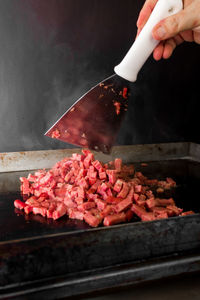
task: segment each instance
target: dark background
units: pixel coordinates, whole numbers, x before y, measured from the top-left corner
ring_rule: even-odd
[[[67,148],[72,146],[44,136],[44,132],[88,89],[113,73],[114,66],[119,63],[131,45],[135,37],[137,16],[144,1],[135,0],[15,0],[0,0],[0,152]],[[133,85],[131,98],[128,111],[117,141],[118,144],[132,144],[185,141],[200,142],[198,105],[199,99],[199,83],[200,49],[198,45],[186,43],[178,47],[170,60],[155,62],[151,57],[144,66],[139,75],[137,83]]]

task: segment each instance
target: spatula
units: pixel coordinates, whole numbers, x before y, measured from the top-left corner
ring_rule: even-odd
[[[114,68],[115,74],[104,80],[91,89],[75,102],[45,134],[47,136],[58,139],[62,141],[82,147],[87,148],[109,154],[116,138],[123,118],[128,106],[128,99],[130,95],[129,90],[131,83],[136,81],[138,73],[158,43],[152,36],[152,29],[158,22],[167,17],[180,11],[183,6],[182,0],[158,0],[158,1],[148,21],[128,52],[120,64]]]

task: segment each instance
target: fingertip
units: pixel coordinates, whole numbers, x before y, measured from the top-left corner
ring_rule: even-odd
[[[155,51],[154,50],[153,55],[154,60],[159,61],[161,58],[161,56]]]
[[[164,45],[163,58],[166,59],[170,58],[170,56],[171,56],[173,52],[176,47],[177,43],[176,45],[176,39],[174,38],[172,38],[168,40],[164,43]]]
[[[163,49],[164,49],[162,44],[161,43],[154,49],[153,56],[156,61],[159,61],[162,57],[163,53]]]
[[[173,52],[173,49],[167,45],[164,50],[163,53],[163,59],[167,59],[170,58]]]

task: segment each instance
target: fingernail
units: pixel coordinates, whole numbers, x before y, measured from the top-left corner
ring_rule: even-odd
[[[160,26],[156,31],[155,33],[155,37],[161,39],[166,35],[166,31],[164,27]]]

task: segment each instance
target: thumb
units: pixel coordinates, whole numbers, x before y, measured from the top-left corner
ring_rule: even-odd
[[[183,10],[182,10],[178,13],[167,18],[158,23],[153,29],[152,34],[154,39],[159,40],[164,40],[175,36],[179,33],[186,30],[192,29],[197,26],[200,25],[199,15],[200,11],[200,5],[195,5],[191,4]]]

